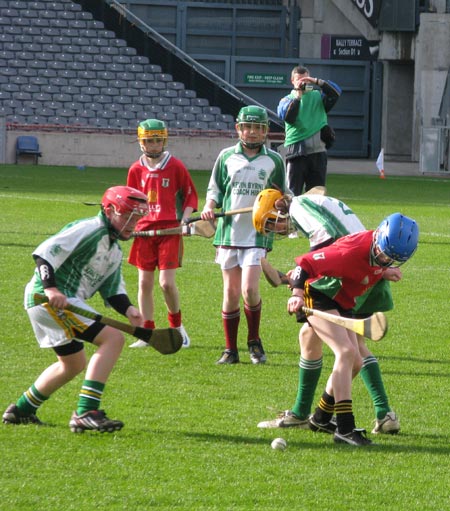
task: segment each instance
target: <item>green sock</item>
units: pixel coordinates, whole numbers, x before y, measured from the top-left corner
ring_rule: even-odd
[[[317,360],[307,360],[301,357],[299,367],[299,376],[298,391],[295,404],[291,410],[295,415],[301,419],[306,419],[310,414],[316,388],[321,374],[322,366],[322,357]]]
[[[363,359],[363,366],[360,372],[360,374],[373,402],[377,419],[382,419],[391,409],[388,402],[388,398],[385,390],[379,365],[377,359],[372,355]]]
[[[19,399],[16,404],[20,411],[23,415],[27,415],[36,414],[37,410],[48,398],[40,393],[33,384]]]
[[[101,400],[105,385],[105,384],[97,381],[89,380],[84,380],[79,394],[79,399],[77,409],[77,415],[81,415],[86,412],[93,410],[98,410],[100,405]]]

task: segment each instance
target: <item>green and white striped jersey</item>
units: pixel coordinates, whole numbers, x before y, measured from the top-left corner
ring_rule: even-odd
[[[60,232],[49,238],[37,247],[33,254],[46,260],[54,269],[57,288],[68,297],[77,297],[85,301],[99,291],[104,300],[118,294],[126,294],[125,286],[121,272],[122,252],[119,242],[110,239],[106,218],[100,212],[98,216],[73,222],[65,226]],[[33,277],[26,287],[25,292],[25,309],[36,305],[33,299],[33,293],[43,293],[44,289],[37,268]]]
[[[208,186],[206,200],[212,199],[223,212],[253,206],[257,195],[264,189],[275,187],[280,189],[284,193],[286,189],[284,162],[280,154],[264,146],[258,154],[250,158],[245,155],[240,142],[236,145],[221,151],[215,163]],[[220,246],[242,248],[258,247],[271,249],[273,240],[271,236],[264,236],[256,232],[253,226],[251,213],[242,214],[224,217],[219,219],[213,245]]]
[[[331,239],[335,240],[348,234],[359,232],[365,230],[365,228],[357,216],[345,203],[334,198],[322,195],[302,195],[293,197],[289,212],[294,227],[309,239],[310,247],[314,247]]]

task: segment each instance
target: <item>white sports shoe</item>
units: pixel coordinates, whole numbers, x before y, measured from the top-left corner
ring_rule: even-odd
[[[149,344],[144,341],[139,339],[128,347],[132,348],[145,348],[149,347]]]
[[[384,418],[375,420],[375,426],[373,430],[372,429],[372,434],[395,434],[399,432],[400,428],[400,422],[398,416],[392,410],[386,414]]]
[[[186,348],[189,347],[191,342],[189,337],[183,325],[179,326],[181,327],[177,327],[177,329],[181,334],[183,338],[183,341],[182,348]]]
[[[308,418],[304,419],[301,419],[294,415],[291,410],[287,410],[279,413],[275,419],[266,421],[259,422],[257,426],[259,428],[290,428],[309,429],[310,427]]]

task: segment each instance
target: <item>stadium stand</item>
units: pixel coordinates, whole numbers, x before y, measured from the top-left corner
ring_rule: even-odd
[[[158,65],[152,64],[146,56],[138,55],[136,49],[128,46],[125,40],[118,38],[114,32],[106,30],[103,23],[94,19],[91,13],[83,10],[80,4],[67,0],[57,2],[0,0],[0,115],[5,115],[7,124],[49,125],[66,126],[71,124],[109,128],[134,129],[144,116],[157,115],[165,119],[170,129],[199,129],[225,131],[234,130],[234,119],[230,116],[221,115],[221,108],[210,106],[207,99],[199,98],[194,90],[186,89],[184,84],[175,80]],[[189,108],[199,109],[195,114]],[[186,113],[193,116],[186,120]]]

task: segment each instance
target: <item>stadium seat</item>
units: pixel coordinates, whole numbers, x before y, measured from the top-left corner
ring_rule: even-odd
[[[207,99],[203,98],[192,98],[192,105],[204,107],[205,106],[209,106],[209,102]]]
[[[208,129],[208,125],[206,122],[198,121],[193,121],[189,123],[189,127],[193,129],[202,130],[206,130]]]
[[[39,143],[37,137],[29,135],[28,136],[22,135],[24,136],[18,136],[16,142],[16,148],[15,163],[17,164],[20,156],[25,154],[28,155],[33,155],[35,159],[35,164],[39,163],[38,162],[38,158],[42,156],[42,154],[39,147]]]
[[[181,120],[175,120],[169,122],[169,128],[180,129],[186,129],[189,127],[189,123],[185,121]]]
[[[182,106],[180,107],[190,106],[190,100],[189,98],[181,97],[175,97],[177,98],[172,98],[172,100],[171,100],[173,105]]]

